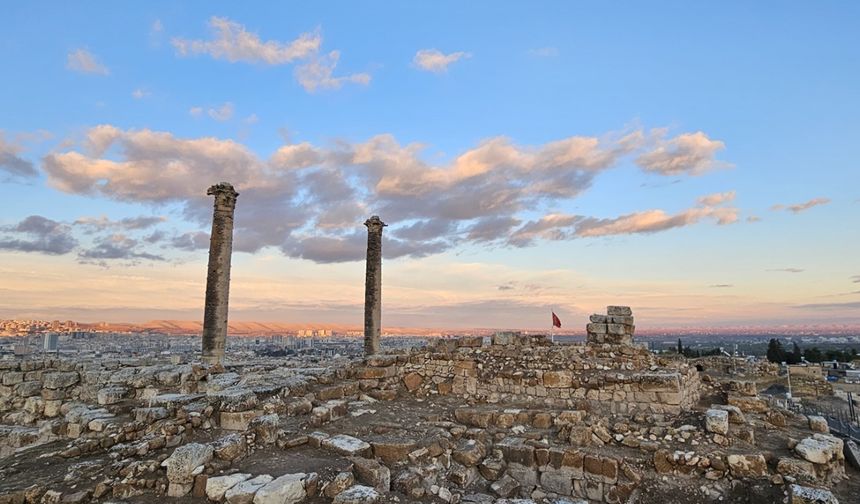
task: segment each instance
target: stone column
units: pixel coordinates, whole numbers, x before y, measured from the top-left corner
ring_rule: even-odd
[[[377,216],[373,216],[363,224],[368,228],[368,235],[366,265],[365,298],[364,351],[366,356],[373,355],[380,352],[382,265],[382,232],[386,224]]]
[[[209,256],[202,343],[202,357],[205,362],[220,363],[224,356],[228,323],[228,307],[233,231],[234,211],[238,194],[230,183],[222,182],[209,188],[206,194],[215,196]]]

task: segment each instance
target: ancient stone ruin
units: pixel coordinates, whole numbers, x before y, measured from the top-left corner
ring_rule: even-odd
[[[203,360],[210,363],[217,363],[223,361],[228,327],[228,309],[230,274],[232,250],[234,211],[238,194],[230,183],[222,182],[209,188],[206,195],[215,196],[209,255],[202,343]]]
[[[386,224],[377,216],[373,216],[364,223],[367,228],[368,234],[366,264],[364,325],[364,343],[365,355],[373,355],[379,353],[380,349],[381,319],[382,264],[382,232]]]
[[[545,335],[501,332],[489,337],[431,339],[426,346],[399,352],[378,351],[358,360],[339,357],[313,361],[300,357],[228,358],[221,364],[194,362],[181,364],[153,359],[92,360],[38,359],[0,361],[0,503],[152,502],[182,497],[182,502],[273,503],[554,503],[818,503],[855,502],[857,469],[845,463],[858,457],[856,447],[831,434],[825,419],[787,411],[758,395],[758,383],[715,371],[700,372],[683,357],[654,355],[633,339],[633,313],[626,307],[609,307],[606,315],[592,315],[585,344],[551,344]]]

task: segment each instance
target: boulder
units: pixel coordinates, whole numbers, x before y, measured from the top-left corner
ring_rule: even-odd
[[[329,484],[325,486],[323,493],[326,497],[333,498],[335,497],[353,485],[355,481],[354,476],[351,472],[344,471],[337,474],[334,479]]]
[[[829,433],[829,426],[826,419],[821,416],[809,416],[808,418],[809,428],[814,432],[825,433],[825,434]]]
[[[273,480],[262,487],[256,493],[253,500],[253,504],[295,504],[304,500],[306,496],[305,485],[304,481],[308,475],[304,473],[297,473],[293,474],[287,474]]]
[[[343,434],[339,434],[322,440],[321,446],[341,454],[349,456],[365,456],[370,454],[371,448],[370,444],[355,437]]]
[[[178,447],[168,458],[163,461],[161,465],[167,468],[167,477],[170,484],[189,485],[188,491],[190,491],[190,486],[193,482],[194,471],[198,467],[206,464],[212,459],[213,453],[213,448],[209,445],[205,445],[197,443],[191,443]]]
[[[767,468],[766,461],[763,455],[760,454],[756,455],[728,455],[728,465],[732,475],[737,478],[755,478],[767,476],[768,472]]]
[[[273,477],[269,475],[259,475],[259,476],[249,479],[237,484],[225,492],[224,498],[228,504],[252,504],[255,495],[258,490],[273,480]]]
[[[213,443],[214,452],[214,456],[219,459],[229,461],[235,460],[245,455],[246,451],[246,440],[244,436],[237,433],[233,433],[219,439]]]
[[[829,490],[807,487],[795,484],[791,484],[790,490],[789,504],[839,504],[837,499]]]
[[[209,477],[206,482],[205,492],[208,499],[214,501],[221,501],[224,497],[226,492],[238,484],[250,478],[252,474],[242,473],[234,473],[236,474],[214,477]]]
[[[490,487],[491,491],[500,497],[509,497],[515,494],[520,487],[520,483],[515,479],[509,475],[506,474],[496,481],[491,484]]]
[[[356,485],[337,495],[333,500],[333,504],[375,504],[381,502],[382,496],[376,489],[368,486]]]
[[[842,440],[826,434],[816,434],[811,437],[806,438],[797,443],[794,449],[796,453],[806,460],[813,463],[820,464],[825,464],[834,459],[841,459],[844,457],[843,452],[843,444]]]
[[[729,412],[723,410],[713,409],[708,409],[705,414],[705,426],[707,431],[713,433],[724,435],[728,434],[729,422]]]
[[[359,457],[351,457],[350,460],[353,464],[354,470],[358,480],[373,487],[379,491],[384,493],[390,491],[391,473],[388,467],[379,463],[378,461]]]

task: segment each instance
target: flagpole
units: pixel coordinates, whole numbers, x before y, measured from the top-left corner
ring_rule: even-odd
[[[554,314],[554,307],[551,307],[551,343],[555,344],[554,343],[554,325],[555,327],[554,318],[552,317]]]

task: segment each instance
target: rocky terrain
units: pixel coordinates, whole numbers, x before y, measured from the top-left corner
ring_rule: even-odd
[[[425,349],[353,359],[338,358],[312,365],[300,358],[271,358],[221,364],[150,362],[140,360],[84,361],[25,359],[0,362],[0,503],[155,502],[224,502],[235,504],[433,502],[458,503],[665,503],[730,502],[851,503],[860,495],[855,445],[831,434],[825,418],[794,414],[759,396],[757,379],[776,372],[773,368],[742,369],[717,360],[695,363],[679,358],[658,358],[634,342],[633,316],[628,307],[609,307],[606,315],[592,315],[586,345],[553,345],[544,337],[512,333],[439,341]]]

